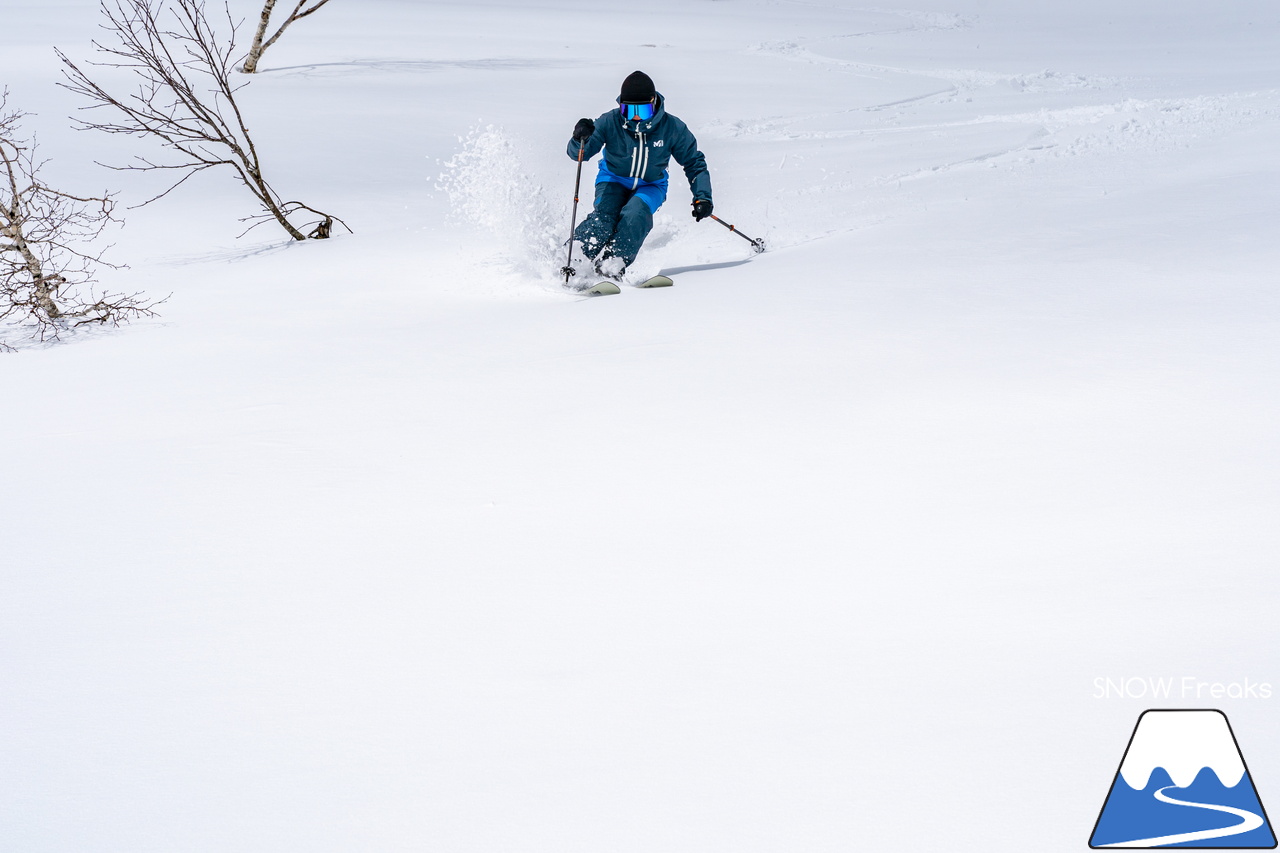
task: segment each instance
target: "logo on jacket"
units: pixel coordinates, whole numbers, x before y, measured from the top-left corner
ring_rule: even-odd
[[[1226,716],[1219,710],[1147,710],[1139,718],[1089,841],[1090,848],[1161,848],[1165,847],[1274,849],[1278,844]]]
[[[657,148],[660,147],[664,147],[664,140],[657,140],[653,142],[653,147]]]

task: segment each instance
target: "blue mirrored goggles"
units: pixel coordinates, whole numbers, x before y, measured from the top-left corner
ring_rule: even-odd
[[[624,103],[620,105],[620,112],[625,121],[631,121],[636,120],[647,121],[653,117],[655,110],[655,105],[652,103],[636,104],[630,104]]]

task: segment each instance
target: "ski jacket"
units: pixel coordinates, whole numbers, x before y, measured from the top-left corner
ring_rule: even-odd
[[[589,160],[603,149],[604,156],[598,181],[611,180],[637,191],[645,185],[662,184],[664,196],[669,162],[672,158],[683,168],[695,200],[712,200],[710,178],[704,155],[698,148],[695,137],[683,121],[665,112],[663,97],[659,92],[654,116],[646,121],[624,121],[619,110],[612,110],[596,120],[594,134],[584,142],[570,139],[566,154],[576,161],[581,148],[583,160]]]

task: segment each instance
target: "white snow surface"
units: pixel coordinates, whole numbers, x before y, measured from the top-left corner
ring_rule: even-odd
[[[1145,789],[1151,774],[1158,767],[1164,767],[1176,787],[1189,787],[1203,768],[1211,768],[1224,786],[1233,787],[1243,778],[1246,768],[1225,716],[1219,711],[1166,711],[1152,710],[1142,715],[1119,771],[1127,784],[1137,790]]]
[[[228,176],[208,172],[154,205],[127,212],[103,286],[170,297],[160,319],[34,346],[10,327],[0,366],[4,475],[0,513],[0,847],[5,853],[626,851],[1083,850],[1143,700],[1094,699],[1096,676],[1167,676],[1274,682],[1280,543],[1277,247],[1280,230],[1280,8],[1274,2],[926,0],[865,6],[836,0],[650,0],[641,4],[338,0],[287,31],[241,97],[273,182],[284,195],[339,214],[356,233],[294,246],[265,228],[237,240],[251,200]],[[563,152],[575,120],[608,110],[623,76],[647,70],[708,156],[718,215],[771,246],[763,256],[715,222],[693,223],[681,173],[632,274],[673,271],[676,287],[584,300],[558,287],[576,165]],[[73,132],[52,46],[89,60],[99,18],[93,0],[5,0],[0,18],[0,79],[39,137],[50,178],[72,193],[115,189],[135,205],[164,185],[94,165],[157,152],[140,141]],[[1274,700],[1222,698],[1264,799],[1280,782]],[[252,20],[259,4],[232,0],[234,14]]]

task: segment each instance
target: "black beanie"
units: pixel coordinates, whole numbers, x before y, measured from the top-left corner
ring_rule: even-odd
[[[621,102],[634,104],[647,103],[653,100],[656,94],[656,90],[652,79],[642,71],[635,71],[626,78],[622,84],[620,96]]]

